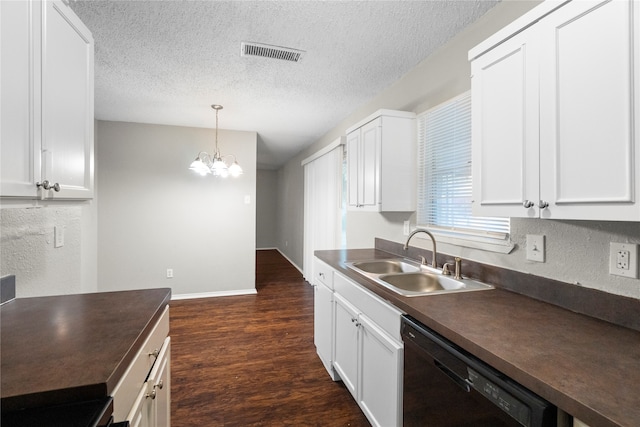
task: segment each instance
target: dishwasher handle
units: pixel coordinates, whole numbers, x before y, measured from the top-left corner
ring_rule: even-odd
[[[461,388],[468,393],[471,392],[472,385],[469,380],[461,377],[454,372],[446,366],[434,358],[434,365],[439,369],[445,374],[456,384]]]

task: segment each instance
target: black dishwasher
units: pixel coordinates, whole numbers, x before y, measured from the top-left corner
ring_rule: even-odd
[[[516,426],[537,427],[556,426],[557,412],[556,407],[512,380],[409,316],[405,315],[402,320],[402,335],[404,347],[403,423],[405,427],[413,426],[428,427],[489,427]]]

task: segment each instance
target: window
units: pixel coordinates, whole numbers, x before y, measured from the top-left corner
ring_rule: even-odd
[[[448,237],[450,243],[504,252],[509,252],[513,246],[508,242],[510,225],[508,218],[473,217],[471,213],[472,181],[471,170],[471,98],[469,91],[462,95],[444,103],[418,116],[418,153],[419,167],[417,226],[427,228],[441,235],[438,240]]]

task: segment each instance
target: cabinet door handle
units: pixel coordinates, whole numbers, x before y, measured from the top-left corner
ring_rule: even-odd
[[[523,207],[528,209],[534,206],[534,202],[533,202],[529,200],[525,200],[523,203]]]
[[[49,190],[51,189],[55,191],[55,192],[59,192],[61,188],[59,183],[54,183],[52,186],[51,183],[47,180],[45,180],[41,182],[37,182],[36,185],[39,189],[41,187],[45,190]]]
[[[145,397],[148,398],[155,399],[157,396],[156,388],[158,389],[162,389],[163,387],[163,382],[161,379],[160,382],[154,385],[152,390],[149,394],[148,392]]]
[[[540,209],[544,209],[548,207],[549,205],[549,203],[545,201],[541,200],[540,199],[538,206]]]
[[[153,352],[147,354],[151,357],[157,358],[159,354],[159,349],[154,349]]]

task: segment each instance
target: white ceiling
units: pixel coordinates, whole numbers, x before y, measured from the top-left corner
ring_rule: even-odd
[[[210,104],[221,104],[225,107],[219,114],[220,129],[258,131],[258,168],[275,169],[328,132],[354,111],[391,85],[434,51],[496,4],[500,0],[395,1],[147,1],[79,0],[70,5],[92,32],[95,40],[95,113],[97,119],[213,128],[216,118]],[[240,56],[241,41],[257,42],[305,50],[304,58],[297,63],[273,59]]]

